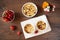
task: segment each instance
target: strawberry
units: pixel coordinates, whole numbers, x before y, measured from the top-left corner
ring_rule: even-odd
[[[21,32],[19,31],[18,30],[17,35],[20,36]]]
[[[14,31],[16,28],[16,26],[12,26],[14,25],[10,26],[10,29]]]

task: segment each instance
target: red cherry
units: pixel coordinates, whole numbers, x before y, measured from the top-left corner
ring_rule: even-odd
[[[16,28],[16,26],[12,26],[14,25],[10,26],[10,29],[14,31]]]
[[[11,17],[8,16],[7,18],[11,21],[12,20]]]
[[[9,10],[7,10],[7,15],[9,16],[13,16],[13,12]]]
[[[13,19],[13,16],[11,14],[10,18]]]
[[[6,17],[9,18],[11,21],[13,18],[14,17],[10,15]]]
[[[13,13],[10,13],[7,15],[12,16],[13,16]]]
[[[6,22],[10,21],[7,17],[3,17],[3,21]]]
[[[36,30],[35,33],[38,33],[38,30]]]
[[[9,17],[6,18],[10,21],[11,21],[11,18]]]
[[[9,15],[7,18],[11,19],[10,18]]]
[[[9,14],[9,17],[11,17],[11,14]]]
[[[17,35],[20,36],[21,32],[19,31],[18,30]]]
[[[8,11],[9,14],[12,15],[13,15],[13,12],[12,11]]]

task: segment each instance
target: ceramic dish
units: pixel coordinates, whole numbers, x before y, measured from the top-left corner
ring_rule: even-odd
[[[35,4],[31,2],[29,2],[25,3],[22,7],[22,11],[23,15],[29,18],[35,16],[36,15],[38,10],[36,5]]]

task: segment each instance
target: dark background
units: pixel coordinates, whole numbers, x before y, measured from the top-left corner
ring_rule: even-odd
[[[22,30],[20,24],[20,22],[31,18],[28,18],[24,17],[21,11],[21,9],[24,3],[28,2],[32,2],[36,4],[38,8],[38,12],[36,16],[35,17],[39,16],[43,14],[45,14],[47,17],[52,29],[52,31],[45,34],[41,35],[31,38],[27,39],[28,40],[60,40],[60,0],[0,0],[0,40],[25,40]],[[16,14],[15,20],[11,23],[6,23],[2,21],[1,16],[2,12],[7,9],[10,9],[15,11],[15,16]],[[42,10],[41,7],[41,6],[44,1],[46,1],[50,3],[55,5],[55,7],[56,5],[55,12],[48,13],[48,14],[42,11],[40,10]],[[11,25],[16,25],[17,26],[17,30],[14,31],[14,32],[9,29],[10,24]],[[22,33],[19,37],[16,33],[18,32],[16,31],[21,31]]]

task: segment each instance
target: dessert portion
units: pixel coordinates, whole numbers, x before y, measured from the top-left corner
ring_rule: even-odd
[[[31,3],[27,3],[23,5],[22,11],[24,15],[30,17],[34,16],[37,12],[37,9],[35,4]]]
[[[24,28],[25,32],[30,33],[32,33],[34,30],[33,26],[31,24],[27,24],[27,26],[26,24]]]
[[[42,21],[38,21],[37,24],[38,29],[43,30],[46,28],[46,23]]]
[[[55,5],[53,5],[45,1],[44,3],[43,1],[42,7],[45,12],[49,12],[54,11],[55,7]]]
[[[5,10],[2,15],[2,18],[4,22],[10,22],[14,20],[15,14],[14,16],[14,11],[10,10]]]

